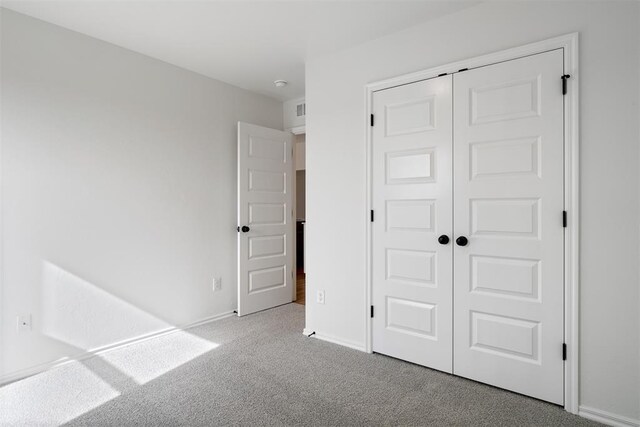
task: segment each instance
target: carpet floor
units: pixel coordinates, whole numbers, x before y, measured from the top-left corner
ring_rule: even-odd
[[[242,318],[233,317],[191,328],[180,335],[172,334],[127,347],[127,353],[111,352],[70,365],[66,365],[0,388],[0,423],[20,425],[64,424],[74,426],[181,425],[281,425],[328,426],[335,425],[362,426],[366,425],[551,426],[593,426],[597,424],[566,412],[558,406],[377,354],[372,355],[304,336],[304,305],[290,304]]]

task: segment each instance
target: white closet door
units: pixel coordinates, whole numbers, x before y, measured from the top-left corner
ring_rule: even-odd
[[[438,236],[445,235],[451,237],[452,223],[452,182],[451,178],[452,110],[451,75],[375,92],[373,99],[373,110],[375,114],[372,142],[372,197],[375,216],[372,226],[372,272],[374,313],[373,324],[373,351],[385,354],[444,371],[452,372],[452,243],[438,244]]]
[[[455,235],[469,238],[466,246],[455,245],[454,320],[454,373],[469,378],[559,404],[563,403],[563,204],[563,96],[561,92],[561,77],[563,73],[563,50],[549,52],[459,73],[454,76],[454,191]]]

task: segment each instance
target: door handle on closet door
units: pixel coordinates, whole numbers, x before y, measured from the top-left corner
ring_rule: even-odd
[[[446,235],[442,235],[438,237],[438,242],[443,245],[444,245],[448,244],[450,240],[448,236]]]
[[[459,246],[465,246],[468,244],[468,240],[465,236],[461,236],[456,239],[456,244]]]
[[[248,233],[246,232],[250,231],[250,227],[246,226],[241,226],[243,227],[237,227],[237,231],[239,232],[242,231],[244,233]]]

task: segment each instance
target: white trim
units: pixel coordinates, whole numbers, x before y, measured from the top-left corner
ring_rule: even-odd
[[[372,292],[372,248],[371,244],[372,226],[370,219],[370,212],[373,208],[372,185],[372,148],[373,130],[370,123],[372,112],[374,87],[376,87],[375,83],[365,86],[365,112],[366,112],[364,124],[366,137],[365,140],[366,145],[365,150],[365,168],[366,172],[365,193],[366,212],[364,217],[368,219],[365,222],[365,301],[364,313],[365,321],[365,348],[367,353],[372,353],[372,320],[370,316],[370,307],[373,301]]]
[[[560,48],[570,48],[577,42],[578,32],[569,34],[525,45],[480,56],[408,74],[370,83],[366,85],[366,91],[371,93],[377,91],[422,80],[433,78],[443,73],[453,73],[465,68],[474,68],[489,65]],[[577,53],[576,51],[574,58],[577,59]]]
[[[578,89],[579,85],[578,60],[578,32],[566,35],[428,69],[368,84],[365,88],[365,96],[366,114],[364,120],[366,139],[366,189],[366,207],[365,218],[369,218],[369,211],[372,207],[371,147],[372,139],[372,130],[369,122],[372,111],[372,100],[374,92],[405,84],[436,77],[443,73],[452,73],[464,68],[474,68],[515,59],[556,49],[563,49],[565,73],[570,75],[564,109],[565,119],[565,208],[568,212],[568,225],[565,235],[565,342],[568,348],[568,352],[564,376],[564,409],[578,415],[579,389],[579,303],[579,169],[579,118]],[[365,303],[364,312],[366,328],[365,351],[372,353],[372,332],[369,308],[372,302],[371,266],[372,268],[371,223],[366,221],[366,256]]]
[[[582,405],[580,405],[578,413],[579,416],[589,419],[612,426],[619,427],[636,427],[640,426],[640,420],[626,417]]]
[[[0,135],[0,313],[5,316],[6,310],[3,303],[4,299],[5,286],[4,288],[5,280],[4,255],[4,248],[5,244],[4,235],[4,218],[3,214],[4,210],[4,201],[3,197],[4,193],[3,189],[4,187],[4,177],[2,168],[4,156],[4,145],[2,142],[2,138]],[[0,350],[0,367],[4,367],[5,352]],[[0,333],[0,349],[4,349],[4,338],[3,340],[4,333]],[[0,118],[2,115],[2,103],[0,103]],[[0,18],[4,9],[0,8]],[[0,86],[0,97],[2,94],[2,89]],[[0,320],[0,325],[2,325],[2,320]]]
[[[579,405],[579,261],[579,144],[579,102],[578,33],[567,35],[562,44],[564,51],[564,65],[565,73],[571,76],[568,80],[568,94],[564,97],[565,103],[564,107],[565,139],[565,208],[568,213],[567,227],[565,233],[565,341],[567,345],[567,360],[565,364],[565,410],[578,415]]]
[[[286,129],[296,135],[305,134],[306,130],[305,125],[302,126],[294,127]]]
[[[316,332],[316,333],[309,338],[316,338],[328,342],[346,347],[363,352],[367,352],[366,348],[362,343],[358,343],[331,335]],[[314,332],[306,328],[302,332],[307,336]]]
[[[292,148],[291,151],[292,155],[291,162],[291,168],[289,171],[292,177],[292,210],[293,210],[291,219],[292,245],[291,249],[292,267],[291,275],[292,279],[292,303],[297,300],[297,219],[297,204],[298,200],[297,185],[297,145],[295,137],[291,141]],[[238,286],[240,286],[240,278],[238,278]]]
[[[207,317],[185,325],[170,327],[154,332],[93,349],[87,351],[74,356],[70,356],[11,373],[3,375],[0,379],[0,385],[16,381],[41,373],[45,371],[65,364],[83,360],[117,349],[123,348],[155,338],[167,335],[226,318],[236,314],[232,311],[222,313],[218,315]]]

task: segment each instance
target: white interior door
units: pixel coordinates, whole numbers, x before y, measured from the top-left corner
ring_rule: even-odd
[[[293,217],[293,184],[294,170],[292,149],[293,135],[289,132],[285,132],[239,122],[238,127],[238,315],[241,316],[293,301],[294,271],[293,244],[295,219]]]
[[[466,246],[455,245],[454,310],[455,314],[454,373],[466,377],[559,404],[563,403],[563,114],[561,83],[563,71],[562,49],[455,74],[454,80],[454,228],[456,236],[468,239]]]
[[[452,225],[452,158],[452,76],[445,76],[376,92],[373,97],[373,109],[375,121],[372,131],[372,200],[374,212],[372,227],[372,286],[374,310],[373,323],[373,351],[385,354],[448,372],[452,370],[452,243],[438,243],[439,235],[451,237]]]

